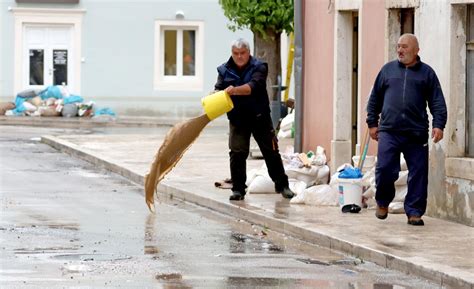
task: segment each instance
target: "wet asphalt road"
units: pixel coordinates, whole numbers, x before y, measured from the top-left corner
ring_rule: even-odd
[[[439,288],[428,281],[385,269],[359,259],[349,257],[290,238],[251,224],[176,200],[162,199],[156,208],[157,215],[149,214],[145,204],[142,189],[121,177],[61,153],[38,141],[42,134],[92,133],[84,130],[52,129],[0,125],[0,288],[9,288],[349,288],[366,289]],[[95,133],[108,133],[106,129]]]

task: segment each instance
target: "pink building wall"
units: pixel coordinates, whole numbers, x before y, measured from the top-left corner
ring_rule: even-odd
[[[361,131],[358,132],[362,139],[366,129],[366,106],[371,89],[375,79],[380,69],[384,65],[385,41],[385,1],[364,0],[362,4],[362,13],[359,21],[362,30],[360,35],[361,52],[359,61],[360,65],[360,80],[361,92],[359,105],[361,106],[359,120]],[[376,150],[376,142],[371,142],[369,154],[375,154]]]
[[[314,150],[318,144],[325,148],[327,156],[330,156],[333,125],[333,94],[334,72],[334,39],[335,35],[334,18],[335,13],[334,8],[328,11],[327,1],[309,0],[304,3],[304,73],[303,96],[304,100],[302,134],[303,151]],[[370,90],[377,74],[384,62],[385,28],[385,1],[364,0],[359,15],[359,37],[360,57],[359,61],[360,71],[359,76],[360,80],[359,121],[359,136],[363,137],[367,127],[365,123],[366,114],[365,109]],[[375,154],[376,143],[372,141],[370,153]]]
[[[314,151],[317,145],[322,145],[329,153],[332,133],[332,120],[333,70],[334,40],[334,16],[333,12],[329,13],[327,11],[328,6],[326,1],[311,1],[305,1],[304,14],[305,12],[304,20],[304,63],[303,67],[304,81],[303,92],[304,104],[303,111],[304,117],[302,127],[302,137],[303,151],[313,150]]]

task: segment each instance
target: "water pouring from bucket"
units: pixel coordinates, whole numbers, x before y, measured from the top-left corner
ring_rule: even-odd
[[[229,111],[233,108],[233,104],[229,94],[224,91],[219,91],[203,98],[201,102],[204,109],[205,113],[200,116],[178,123],[169,130],[152,163],[149,171],[145,176],[145,200],[148,207],[151,212],[155,213],[154,204],[154,196],[159,183],[176,165],[190,146],[197,138],[208,123],[221,115]]]

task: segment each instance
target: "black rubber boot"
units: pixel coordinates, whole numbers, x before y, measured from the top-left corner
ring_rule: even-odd
[[[232,191],[232,195],[229,198],[229,200],[233,201],[244,200],[245,196],[245,193],[242,193],[238,191]]]
[[[277,193],[281,194],[284,198],[290,199],[294,197],[296,195],[289,189],[291,188],[287,187],[285,188],[281,191],[277,191]]]

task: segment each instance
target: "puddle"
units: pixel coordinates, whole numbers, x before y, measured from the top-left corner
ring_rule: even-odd
[[[45,223],[35,224],[19,224],[15,226],[15,229],[30,229],[34,228],[41,229],[47,228],[52,229],[65,230],[78,231],[79,229],[79,224],[75,223],[54,223],[48,220],[38,220]]]
[[[155,279],[160,280],[167,280],[165,281],[172,280],[182,280],[182,275],[178,273],[164,273],[162,274],[157,274],[155,277]]]
[[[295,259],[300,262],[302,262],[306,264],[312,264],[325,266],[329,266],[332,264],[318,260],[307,258],[308,259],[300,258]]]
[[[81,261],[108,261],[125,260],[133,258],[130,256],[125,255],[107,254],[62,254],[64,255],[59,255],[53,256],[50,258],[62,260]]]
[[[233,253],[257,252],[283,252],[284,250],[280,247],[266,240],[253,237],[253,236],[237,233],[231,233],[230,252]]]
[[[73,251],[78,249],[74,247],[47,247],[43,248],[41,247],[37,247],[35,248],[19,248],[14,250],[14,253],[19,255],[24,254],[42,254],[53,253],[59,251]]]

